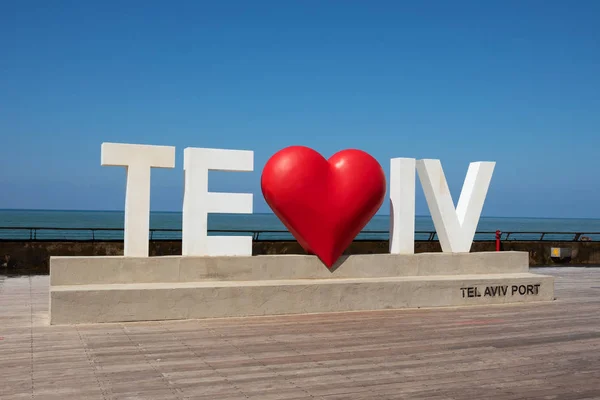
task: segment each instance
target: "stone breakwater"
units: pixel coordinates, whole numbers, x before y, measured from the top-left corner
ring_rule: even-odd
[[[49,274],[49,256],[92,256],[123,255],[123,241],[0,241],[0,274]],[[523,251],[529,253],[529,261],[531,266],[559,265],[593,265],[600,264],[600,242],[582,241],[575,242],[533,241],[504,241],[501,246],[501,250],[508,251]],[[296,241],[255,241],[253,245],[253,254],[307,254]],[[356,241],[346,250],[345,254],[379,254],[388,252],[388,241]],[[150,242],[150,256],[181,255],[181,241],[158,240]],[[441,248],[438,241],[415,241],[415,253],[434,252],[440,252]],[[495,241],[478,241],[473,243],[471,252],[495,251]],[[561,259],[553,258],[551,252],[552,247],[566,248],[571,256]]]

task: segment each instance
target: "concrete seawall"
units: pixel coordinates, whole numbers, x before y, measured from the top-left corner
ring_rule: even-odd
[[[123,241],[0,241],[0,274],[8,273],[31,274],[49,274],[49,256],[90,256],[123,255]],[[529,253],[529,261],[531,266],[547,265],[581,265],[600,264],[600,242],[504,241],[501,248],[505,251],[524,251]],[[306,254],[296,241],[255,241],[252,249],[255,255],[264,254]],[[379,254],[388,252],[388,241],[355,241],[344,254]],[[150,241],[150,256],[175,255],[181,255],[181,241],[164,241]],[[438,241],[418,241],[415,244],[415,253],[442,251]],[[473,243],[472,252],[495,251],[495,241],[479,241]],[[568,248],[572,257],[559,260],[551,257],[551,247]]]

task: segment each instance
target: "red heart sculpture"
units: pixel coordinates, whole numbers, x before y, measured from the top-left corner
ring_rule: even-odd
[[[327,160],[317,152],[304,146],[292,146],[281,150],[270,158],[263,169],[261,180],[261,188],[266,201],[273,211],[307,252],[317,255],[324,264],[331,268],[336,261],[382,205],[386,192],[386,179],[382,167],[372,156],[360,150],[351,149],[340,151]]]

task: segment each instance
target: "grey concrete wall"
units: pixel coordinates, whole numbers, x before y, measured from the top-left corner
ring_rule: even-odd
[[[50,324],[62,324],[233,317],[292,314],[427,307],[461,306],[554,300],[554,277],[528,273],[528,254],[521,252],[473,252],[469,253],[426,253],[406,255],[352,255],[342,258],[336,268],[329,270],[311,256],[295,255],[271,255],[231,257],[190,257],[174,256],[152,257],[52,257],[50,283]]]
[[[488,274],[433,277],[396,277],[341,279],[318,279],[262,281],[170,283],[157,283],[110,285],[59,286],[50,288],[50,324],[63,324],[213,318],[353,311],[382,310],[406,308],[462,306],[551,301],[554,297],[554,277],[529,273],[516,274]],[[486,296],[488,290],[502,287],[506,290],[499,295]]]
[[[123,242],[98,241],[94,242],[68,241],[0,241],[0,274],[12,273],[33,274],[49,274],[49,256],[90,256],[123,255]],[[512,250],[528,252],[531,266],[545,265],[575,265],[600,264],[600,242],[507,241],[502,243],[502,250],[508,251]],[[272,242],[261,242],[254,242],[253,251],[254,255],[269,254],[306,254],[297,242],[290,241]],[[355,241],[345,254],[379,254],[388,252],[388,241]],[[150,255],[181,255],[181,241],[150,241]],[[572,250],[572,259],[560,260],[553,260],[550,256],[550,247],[566,247]],[[441,252],[439,242],[415,242],[415,249],[416,253],[431,252]],[[472,252],[495,251],[495,241],[483,241],[473,243]]]
[[[449,254],[439,253],[423,253],[411,255],[381,254],[342,256],[331,269],[326,268],[316,257],[301,255],[269,255],[226,257],[187,257],[177,256],[143,257],[102,256],[90,257],[52,257],[50,282],[51,286],[72,285],[194,282],[203,281],[267,281],[276,280],[372,278],[410,276],[435,276],[522,273],[529,272],[527,252],[478,252]]]

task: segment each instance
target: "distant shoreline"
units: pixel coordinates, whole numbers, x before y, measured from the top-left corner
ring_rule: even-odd
[[[78,209],[31,209],[9,208],[0,208],[0,212],[73,212],[106,213],[124,213],[124,210],[100,210]],[[525,216],[498,216],[482,215],[481,218],[488,219],[516,219],[539,220],[587,220],[600,221],[600,217],[547,217]],[[181,211],[150,210],[150,214],[181,214]],[[253,212],[252,215],[275,215],[271,212]],[[240,214],[218,213],[222,215],[234,216],[249,215],[251,214]],[[416,215],[417,218],[431,218],[431,215],[427,214]],[[376,214],[375,217],[389,217],[391,214]]]

